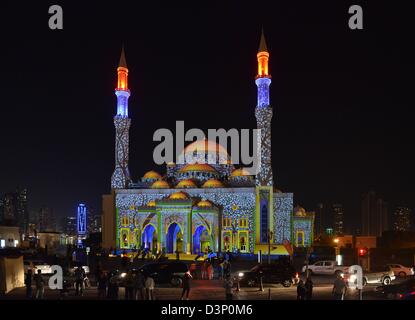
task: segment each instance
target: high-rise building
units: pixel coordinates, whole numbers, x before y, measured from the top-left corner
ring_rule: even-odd
[[[344,234],[344,209],[342,204],[333,204],[332,208],[334,225],[334,232],[335,234],[340,236]]]
[[[25,188],[16,192],[16,208],[17,220],[20,231],[22,235],[28,235],[29,227],[29,214],[27,202],[27,189]]]
[[[101,215],[95,214],[93,214],[92,211],[89,215],[88,229],[88,233],[94,233],[101,232]]]
[[[3,205],[4,207],[4,224],[9,225],[15,225],[17,222],[17,201],[16,194],[14,193],[6,193],[4,197]]]
[[[398,206],[393,213],[393,230],[396,231],[410,231],[411,229],[411,223],[412,211],[410,208],[402,206]]]
[[[364,236],[381,236],[383,231],[388,230],[388,213],[387,204],[384,200],[377,196],[373,190],[363,195],[361,203],[362,230],[361,234]]]
[[[40,208],[38,212],[36,226],[37,224],[37,231],[40,232],[52,231],[56,231],[56,223],[55,218],[53,214],[53,211],[48,207],[44,206]]]
[[[67,216],[69,217],[65,217],[65,222],[64,231],[67,235],[71,236],[75,236],[77,233],[77,217],[73,216]]]

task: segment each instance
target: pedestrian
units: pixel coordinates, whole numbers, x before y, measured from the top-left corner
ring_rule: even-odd
[[[303,280],[300,280],[297,286],[297,300],[305,300],[306,291]]]
[[[145,279],[141,270],[137,273],[137,274],[135,278],[135,288],[136,300],[137,300],[139,296],[140,300],[145,300]]]
[[[220,271],[219,270],[220,274],[220,279],[222,279],[220,280],[225,279],[224,274],[224,261],[221,261],[219,265]]]
[[[308,276],[305,283],[306,297],[305,295],[306,300],[312,300],[313,284],[313,282],[310,275],[309,278]]]
[[[202,263],[201,268],[201,276],[202,280],[205,280],[207,277],[207,263],[205,259]]]
[[[182,282],[183,288],[181,297],[181,301],[182,299],[183,301],[186,294],[186,300],[189,300],[189,296],[191,287],[191,279],[193,278],[189,271],[187,271],[184,275],[183,280],[182,279],[183,283]]]
[[[83,291],[85,278],[85,271],[80,264],[76,269],[75,272],[75,282],[76,290],[75,294],[76,296],[83,295]]]
[[[113,272],[112,272],[109,277],[108,280],[108,287],[107,294],[108,298],[114,300],[118,300],[118,296],[119,286],[117,279],[117,275]]]
[[[333,298],[336,300],[344,300],[344,297],[346,293],[347,289],[346,285],[342,276],[338,274],[334,283],[333,290],[332,289]]]
[[[26,288],[26,297],[27,299],[31,299],[32,297],[32,269],[28,269],[28,271],[26,275],[25,282],[24,281]]]
[[[224,263],[224,274],[225,278],[229,275],[230,277],[231,273],[231,262],[230,264],[229,260],[225,260]]]
[[[98,276],[97,282],[98,292],[98,298],[101,299],[105,299],[105,298],[107,294],[107,276],[105,272],[101,271],[99,275]]]
[[[226,300],[233,300],[233,283],[232,279],[230,275],[227,275],[225,279],[225,288]]]
[[[37,274],[34,277],[36,290],[35,294],[35,298],[38,299],[43,299],[44,295],[44,289],[45,281],[42,276],[41,273],[41,269],[37,270]]]
[[[135,298],[134,290],[135,286],[134,276],[131,270],[128,270],[126,275],[125,278],[125,300],[134,300]]]
[[[150,276],[148,276],[145,281],[145,287],[148,301],[149,300],[154,300],[154,290],[155,284],[154,279]]]
[[[180,259],[180,254],[179,250],[177,250],[175,251],[176,255],[176,260],[179,261]]]
[[[208,263],[207,268],[207,272],[208,278],[209,280],[213,280],[213,265],[212,263]]]

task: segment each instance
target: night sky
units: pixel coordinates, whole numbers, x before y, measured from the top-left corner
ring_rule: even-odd
[[[155,166],[152,159],[154,131],[159,128],[175,128],[175,120],[185,120],[185,128],[255,128],[256,87],[254,81],[260,30],[263,24],[270,54],[271,83],[271,102],[274,109],[272,135],[274,181],[279,189],[294,193],[295,202],[312,211],[318,202],[339,202],[345,205],[346,226],[353,229],[359,225],[361,193],[375,189],[390,205],[403,204],[415,208],[414,190],[413,149],[414,88],[413,13],[405,1],[335,1],[254,1],[250,5],[232,1],[225,5],[203,0],[191,6],[181,1],[152,2],[152,7],[140,5],[144,1],[50,2],[34,1],[28,2],[0,1],[1,64],[0,73],[1,112],[0,194],[25,185],[29,190],[29,208],[36,211],[42,205],[50,206],[60,216],[74,214],[77,203],[82,201],[100,211],[101,195],[110,191],[110,179],[114,165],[114,127],[116,70],[122,45],[124,42],[129,72],[131,130],[130,135],[130,171],[135,181],[150,169],[165,170]],[[361,4],[364,11],[364,30],[353,31],[348,28],[348,7],[353,4]],[[63,5],[64,31],[48,29],[48,7],[53,4]]]

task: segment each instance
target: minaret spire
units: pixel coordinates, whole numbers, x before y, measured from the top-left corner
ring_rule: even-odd
[[[117,97],[117,112],[114,118],[114,123],[116,131],[115,144],[115,168],[111,180],[111,185],[112,189],[120,189],[128,187],[128,183],[131,181],[128,167],[129,155],[129,128],[132,120],[128,116],[128,100],[130,96],[130,91],[128,88],[128,70],[125,55],[125,50],[123,45],[117,71],[117,85],[115,89],[115,93]]]
[[[125,55],[124,45],[123,44],[121,54],[118,67],[128,68],[127,67],[127,65]]]
[[[268,52],[268,51],[265,38],[264,32],[264,28],[262,27],[260,43],[258,52]]]
[[[273,176],[271,162],[271,121],[273,112],[270,104],[269,91],[269,87],[271,83],[271,76],[269,70],[268,63],[270,55],[267,48],[263,27],[262,29],[259,48],[257,55],[258,71],[255,82],[257,86],[257,106],[255,110],[255,113],[257,121],[257,128],[261,130],[261,166],[256,178],[256,184],[259,186],[273,186]]]

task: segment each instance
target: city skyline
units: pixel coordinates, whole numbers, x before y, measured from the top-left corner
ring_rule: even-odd
[[[151,154],[141,154],[140,149],[151,150],[154,146],[151,135],[159,127],[173,128],[172,120],[182,120],[203,129],[233,126],[244,128],[254,127],[255,121],[249,116],[255,99],[255,88],[252,83],[256,65],[251,61],[256,52],[262,23],[272,52],[273,83],[270,88],[273,107],[275,111],[272,126],[274,183],[285,191],[295,193],[294,204],[314,211],[318,202],[343,204],[346,222],[360,219],[360,196],[373,188],[393,207],[402,202],[413,208],[411,169],[412,157],[401,152],[409,147],[411,110],[407,108],[409,84],[396,84],[393,80],[395,74],[406,75],[406,67],[412,63],[405,49],[403,22],[387,29],[369,16],[368,21],[376,26],[356,35],[346,28],[341,19],[314,21],[336,7],[334,3],[323,10],[306,6],[300,11],[288,4],[280,4],[277,10],[270,10],[263,19],[256,18],[246,6],[229,14],[215,13],[217,25],[210,24],[209,9],[205,12],[189,9],[175,12],[178,16],[189,17],[193,28],[187,28],[189,22],[175,21],[164,9],[157,17],[171,23],[171,30],[156,24],[147,29],[148,17],[126,7],[124,16],[127,26],[121,38],[115,30],[120,18],[113,17],[110,7],[103,4],[98,10],[108,25],[97,31],[87,28],[89,17],[81,15],[77,23],[68,20],[63,34],[53,34],[26,12],[27,18],[17,30],[18,38],[4,37],[13,45],[0,54],[3,60],[12,62],[4,68],[0,87],[10,108],[5,109],[5,118],[21,118],[20,124],[6,124],[0,128],[1,134],[8,137],[3,146],[7,156],[1,159],[2,179],[0,194],[4,194],[18,186],[26,186],[29,191],[29,211],[38,209],[45,204],[60,216],[75,212],[78,201],[85,202],[100,210],[101,195],[109,191],[108,180],[112,171],[113,136],[112,117],[115,100],[112,91],[116,79],[113,73],[123,42],[132,73],[129,84],[134,90],[130,103],[131,117],[137,125],[131,132],[132,175],[136,181],[148,168],[159,169],[152,163]],[[374,47],[364,44],[384,32],[389,45],[378,41]],[[302,22],[292,27],[290,20],[295,13]],[[34,33],[41,44],[35,47],[30,39]],[[67,5],[68,17],[77,5]],[[344,35],[340,40],[332,39],[334,32]],[[96,23],[103,26],[103,18],[94,18]],[[33,53],[30,59],[26,57],[29,47]],[[391,104],[398,112],[392,113],[388,110]],[[189,73],[198,80],[188,81]],[[381,13],[386,8],[373,6]],[[346,62],[341,66],[335,63],[340,60]],[[26,29],[30,22],[34,30]],[[382,69],[382,77],[375,76]],[[188,55],[189,46],[194,54]],[[282,12],[290,12],[286,18]],[[215,114],[223,114],[221,120]],[[134,19],[136,13],[141,19]]]

